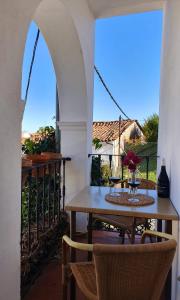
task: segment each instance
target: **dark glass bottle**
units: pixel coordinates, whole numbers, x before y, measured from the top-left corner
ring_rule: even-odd
[[[169,179],[166,171],[165,160],[163,159],[160,173],[158,179],[157,192],[158,190],[158,196],[164,198],[168,198],[170,194],[170,188]]]

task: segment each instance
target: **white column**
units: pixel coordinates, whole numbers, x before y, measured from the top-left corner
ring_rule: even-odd
[[[89,140],[87,128],[87,123],[82,121],[77,122],[59,122],[59,127],[61,131],[61,149],[62,155],[67,157],[71,157],[71,162],[66,163],[66,202],[68,202],[79,192],[86,186],[89,185],[90,179],[90,175],[88,165],[88,154],[87,141]],[[86,231],[87,227],[87,216],[84,214],[79,214],[78,212],[77,219],[77,231]]]
[[[164,17],[163,36],[162,57],[161,76],[160,99],[160,114],[159,137],[159,146],[158,153],[160,156],[160,160],[165,156],[168,173],[170,180],[171,200],[180,215],[180,137],[180,0],[165,0]],[[180,282],[177,281],[177,275],[174,271],[173,278],[173,284],[172,299],[180,300]],[[180,254],[177,250],[177,259],[178,261],[177,272],[180,276]],[[177,239],[179,236],[178,232]]]
[[[58,87],[59,100],[60,120],[59,126],[61,131],[61,144],[63,156],[70,156],[73,160],[67,164],[66,183],[66,196],[67,202],[89,183],[89,175],[88,152],[91,152],[92,138],[92,115],[93,93],[93,68],[94,62],[93,58],[94,48],[94,20],[90,12],[86,1],[82,0],[73,1],[75,0],[66,1],[50,0],[48,1],[42,1],[35,14],[35,20],[39,26],[45,38],[52,56],[55,69]],[[81,229],[86,231],[86,221]]]
[[[21,218],[20,214],[21,208],[21,147],[20,143],[21,135],[21,120],[23,108],[22,102],[20,102],[21,76],[22,61],[28,25],[32,18],[36,10],[44,20],[48,29],[49,34],[48,45],[51,52],[58,80],[59,89],[61,92],[60,98],[65,106],[61,107],[63,111],[63,120],[72,120],[70,114],[70,109],[77,120],[84,120],[90,123],[90,119],[87,104],[90,106],[92,101],[91,93],[86,91],[86,79],[88,83],[87,86],[93,86],[92,74],[93,64],[90,59],[93,55],[93,20],[90,14],[86,1],[82,0],[78,0],[64,1],[65,4],[71,5],[75,2],[76,11],[72,9],[73,19],[71,19],[70,10],[62,5],[62,1],[56,0],[48,0],[44,1],[38,0],[25,1],[19,0],[0,0],[0,116],[0,230],[0,268],[1,272],[0,281],[0,300],[20,300],[20,252]],[[73,171],[69,171],[71,178],[76,171],[80,170],[76,177],[76,184],[73,183],[70,192],[71,196],[75,191],[76,187],[83,187],[87,182],[87,173],[82,165],[82,160],[85,164],[85,149],[88,149],[87,145],[86,134],[78,131],[62,130],[62,137],[66,136],[69,140],[69,144],[63,143],[64,155],[72,156],[73,160]],[[79,23],[83,22],[84,26],[79,26],[82,32],[80,38],[72,20],[76,19]],[[81,156],[75,148],[76,144],[71,139],[75,133],[77,143],[84,156]],[[84,61],[86,62],[87,76],[85,81]],[[92,31],[92,37],[88,33]],[[81,50],[81,44],[85,45]],[[86,6],[81,5],[86,2]],[[76,153],[75,158],[72,154]]]

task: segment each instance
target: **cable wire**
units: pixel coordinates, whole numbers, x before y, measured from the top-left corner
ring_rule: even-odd
[[[114,103],[125,117],[128,119],[130,119],[127,115],[119,105],[113,96],[106,84],[99,71],[95,65],[94,64],[94,68],[99,78],[105,89]]]
[[[33,52],[30,66],[28,78],[26,90],[25,97],[25,103],[26,105],[29,89],[31,79],[32,71],[34,63],[36,52],[37,47],[40,34],[40,30],[38,29],[34,45],[33,50]]]
[[[26,105],[29,90],[31,78],[33,68],[36,52],[37,47],[40,34],[40,30],[38,28],[33,50],[33,52],[30,67],[29,72],[27,85],[26,89],[25,98],[25,103]],[[127,115],[119,105],[113,96],[106,84],[99,71],[95,65],[94,64],[94,68],[99,78],[105,89],[114,103],[125,117],[128,119],[130,119]]]

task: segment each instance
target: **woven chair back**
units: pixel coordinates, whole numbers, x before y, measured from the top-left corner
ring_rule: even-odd
[[[156,183],[151,180],[145,179],[140,179],[140,186],[139,184],[138,189],[146,189],[155,190],[156,188]],[[121,186],[122,187],[128,187],[128,180],[126,179],[122,181]]]
[[[146,189],[155,190],[156,188],[156,183],[150,180],[146,179],[141,179],[140,185],[139,185],[138,189]]]
[[[98,300],[141,300],[159,300],[168,272],[170,269],[174,255],[176,246],[176,242],[173,240],[163,242],[150,244],[134,245],[102,245],[94,244],[94,258],[95,264]]]

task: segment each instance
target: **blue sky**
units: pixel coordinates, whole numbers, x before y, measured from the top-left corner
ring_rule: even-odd
[[[55,106],[56,84],[56,79],[53,65],[50,54],[45,41],[42,35],[40,35],[36,53],[29,91],[28,98],[23,119],[22,128],[23,131],[33,132],[37,130],[40,126],[52,125],[56,124],[53,118],[55,115]],[[24,99],[27,80],[34,44],[37,32],[37,26],[33,23],[32,23],[28,33],[25,49],[23,68],[22,77],[22,98]]]
[[[103,19],[96,21],[95,63],[102,74],[106,83],[119,104],[130,118],[137,119],[142,123],[146,117],[158,111],[159,105],[160,58],[161,51],[162,29],[162,12],[156,11],[141,14],[137,14],[126,16],[116,17],[109,19]],[[53,65],[45,41],[41,35],[38,45],[30,89],[22,126],[23,130],[32,132],[38,129],[39,126],[43,126],[49,124],[54,124],[53,116],[55,115],[55,87],[56,83]],[[119,112],[106,93],[97,76],[95,74],[94,93],[94,120],[113,120],[118,119]],[[24,57],[22,89],[22,97],[24,97],[28,71],[37,27],[32,23],[28,34]]]
[[[149,115],[158,112],[159,104],[159,91],[160,69],[160,60],[162,28],[162,12],[156,11],[140,14],[136,14],[127,16],[117,17],[97,21],[96,28],[96,40],[95,63],[98,67],[115,98],[126,113],[130,118],[142,121]],[[118,119],[119,111],[111,102],[96,76],[95,78],[94,101],[94,120],[100,119],[105,120]]]

